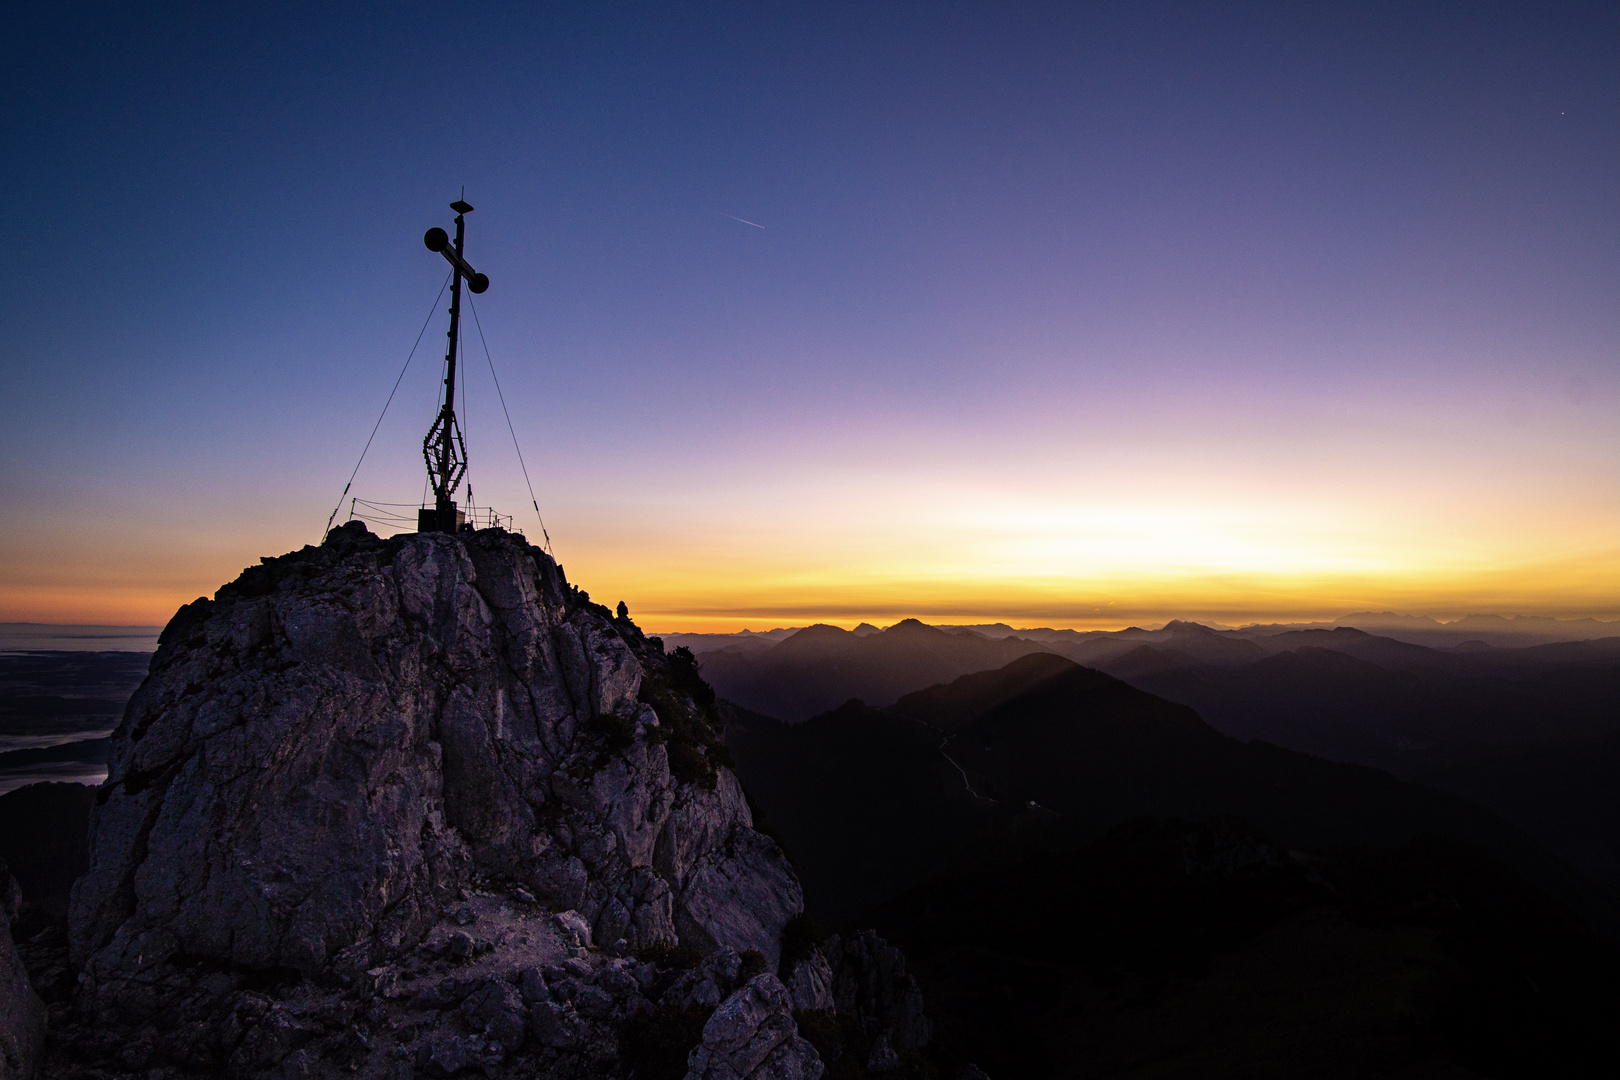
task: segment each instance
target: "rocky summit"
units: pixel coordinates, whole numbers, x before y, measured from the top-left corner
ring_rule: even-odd
[[[351,522],[314,547],[266,561],[173,618],[114,736],[109,773],[91,812],[89,872],[74,887],[67,932],[47,927],[20,949],[49,1012],[43,1061],[27,1025],[5,1046],[12,1075],[181,1077],[445,1076],[815,1078],[856,1044],[865,1060],[841,1062],[837,1076],[900,1069],[930,1031],[902,957],[875,936],[820,942],[804,921],[802,887],[779,845],[758,831],[719,734],[714,698],[689,653],[664,647],[569,584],[550,556],[503,530],[379,538]]]

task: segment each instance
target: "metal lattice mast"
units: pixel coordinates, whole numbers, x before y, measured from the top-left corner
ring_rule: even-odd
[[[450,313],[442,406],[423,444],[423,451],[435,503],[433,510],[422,509],[419,513],[418,531],[459,531],[463,517],[454,500],[454,494],[467,470],[467,456],[463,436],[454,410],[462,283],[465,278],[471,293],[480,294],[488,288],[488,277],[474,270],[465,260],[464,245],[465,214],[475,209],[464,201],[459,200],[449,205],[456,212],[454,244],[444,230],[436,227],[427,231],[423,240],[429,250],[442,253],[453,268]]]

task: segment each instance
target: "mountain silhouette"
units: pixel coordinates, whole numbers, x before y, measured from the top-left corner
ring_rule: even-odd
[[[958,729],[978,716],[1032,688],[1055,675],[1074,667],[1073,662],[1053,653],[1032,653],[998,669],[965,675],[947,684],[940,684],[902,696],[888,711],[922,722],[932,727],[947,731]]]
[[[1044,645],[1015,638],[992,640],[975,635],[952,634],[908,618],[882,631],[848,631],[824,623],[808,627],[767,648],[725,649],[702,654],[702,674],[721,697],[754,711],[786,721],[801,721],[836,707],[852,698],[886,704],[906,693],[970,673],[999,667],[1028,653],[1050,651]]]
[[[1613,1053],[1612,1020],[1620,1016],[1615,899],[1501,818],[1455,795],[1406,782],[1383,771],[1224,736],[1192,710],[1050,653],[1036,653],[903,696],[888,709],[854,701],[792,726],[733,706],[727,710],[727,743],[760,822],[784,843],[805,886],[807,912],[841,931],[869,925],[904,947],[937,1019],[942,1059],[977,1060],[994,1076],[1140,1075],[1575,1075]],[[1368,665],[1350,655],[1309,648],[1266,659],[1355,675]],[[1134,662],[1165,661],[1219,671],[1176,650],[1138,643]]]
[[[1182,653],[1144,646],[1103,666],[1136,687],[1194,708],[1214,727],[1241,740],[1258,739],[1328,758],[1384,768],[1406,779],[1462,794],[1508,817],[1575,865],[1620,886],[1615,836],[1620,836],[1620,798],[1615,797],[1617,772],[1597,766],[1613,760],[1612,741],[1620,735],[1620,639],[1545,644],[1526,648],[1443,651],[1340,628],[1291,632],[1257,640],[1274,654],[1237,667],[1208,664]]]
[[[1194,710],[1142,691],[1102,672],[1053,659],[1025,657],[992,673],[977,673],[908,697],[892,709],[871,708],[856,700],[795,726],[734,708],[728,716],[727,745],[758,808],[796,856],[811,912],[833,923],[847,920],[945,868],[1013,858],[1027,850],[1082,843],[1127,820],[1144,815],[1198,819],[1224,814],[1247,820],[1287,846],[1396,845],[1426,833],[1453,837],[1490,852],[1584,913],[1607,923],[1616,918],[1609,896],[1510,824],[1462,798],[1403,781],[1381,770],[1326,760],[1261,742],[1242,743],[1210,727]]]

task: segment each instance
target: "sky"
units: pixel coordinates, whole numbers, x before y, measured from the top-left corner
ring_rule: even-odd
[[[1331,617],[1354,611],[1620,616],[1620,4],[815,3],[35,5],[12,12],[0,48],[0,198],[10,237],[0,268],[0,364],[12,430],[0,494],[0,621],[155,624],[263,557],[318,542],[397,377],[400,383],[349,493],[370,502],[416,504],[425,486],[420,443],[436,410],[444,341],[443,263],[420,239],[465,192],[469,260],[492,280],[464,334],[465,411],[475,495],[541,536],[490,374],[492,360],[554,552],[572,580],[653,630],[716,630],[902,618],[1104,628],[1181,616],[1229,623]]]

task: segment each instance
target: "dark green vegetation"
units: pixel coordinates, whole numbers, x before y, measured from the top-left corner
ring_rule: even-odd
[[[715,693],[699,674],[697,662],[688,648],[678,647],[669,654],[664,667],[651,666],[640,683],[639,700],[653,708],[662,720],[653,737],[664,742],[672,774],[683,783],[696,783],[712,790],[716,782],[716,766],[732,764],[721,735],[723,724],[717,708]],[[622,742],[627,746],[631,732],[625,732]]]
[[[621,1056],[633,1068],[636,1080],[680,1080],[687,1075],[687,1056],[701,1040],[704,1025],[715,1009],[698,1007],[678,1008],[668,1004],[631,1015],[622,1023],[618,1033]],[[653,988],[652,996],[655,1001],[680,972],[696,967],[703,958],[697,950],[686,947],[657,944],[636,949],[634,955],[639,959],[663,967],[662,982]],[[744,982],[765,971],[768,965],[764,955],[753,949],[741,954],[739,982]]]
[[[1604,1025],[1618,1022],[1615,976],[1620,967],[1605,933],[1618,925],[1613,897],[1502,820],[1456,796],[1401,781],[1384,772],[1222,736],[1189,710],[1062,659],[1032,657],[873,709],[856,701],[797,726],[732,709],[727,740],[752,795],[796,852],[811,914],[838,929],[871,924],[907,950],[941,1031],[932,1055],[947,1075],[955,1062],[976,1061],[992,1076],[1173,1075],[1573,1075],[1611,1052]]]
[[[872,1052],[872,1039],[854,1017],[831,1010],[795,1011],[794,1018],[800,1034],[815,1047],[825,1067],[821,1080],[859,1080],[871,1075],[865,1066]],[[911,1069],[899,1073],[900,1077],[938,1075],[937,1070],[931,1070],[919,1055],[912,1054]]]
[[[680,971],[689,970],[698,966],[702,959],[702,954],[694,948],[661,942],[656,942],[638,947],[632,952],[636,959],[668,969]]]
[[[799,962],[809,958],[813,953],[828,937],[827,932],[807,914],[802,913],[793,917],[783,928],[780,945],[779,975],[785,979]]]

